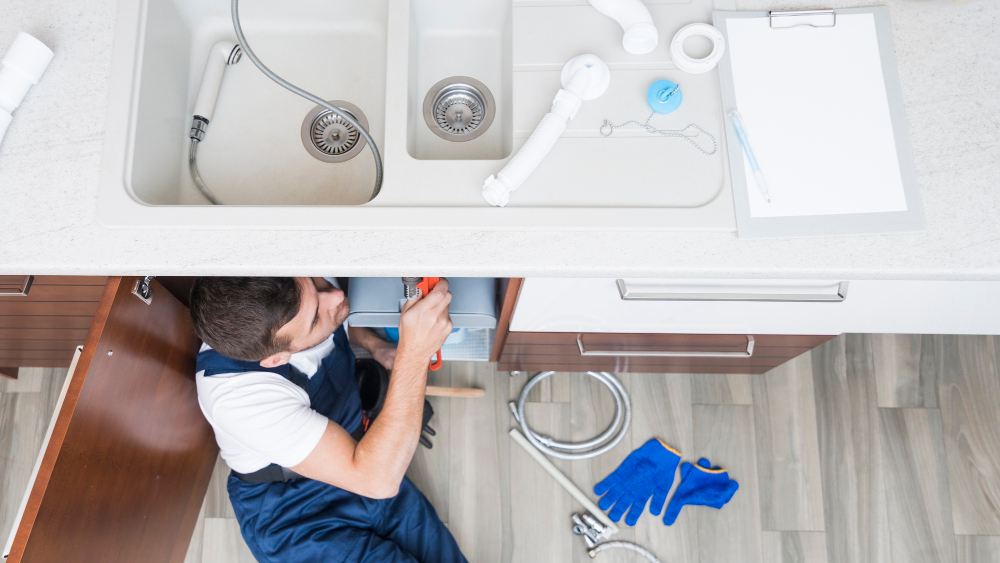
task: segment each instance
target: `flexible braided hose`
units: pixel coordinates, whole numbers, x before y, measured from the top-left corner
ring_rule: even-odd
[[[561,442],[542,434],[536,433],[527,423],[524,412],[525,404],[532,388],[544,379],[553,375],[556,371],[546,371],[537,374],[527,382],[522,390],[516,405],[510,404],[511,409],[526,438],[540,451],[549,456],[560,459],[575,460],[592,458],[613,449],[626,436],[631,420],[631,401],[628,393],[617,378],[609,372],[586,372],[588,376],[593,377],[605,385],[610,391],[615,401],[615,415],[612,422],[603,433],[592,439],[582,442]]]
[[[619,541],[610,541],[598,545],[591,549],[588,553],[591,558],[595,558],[599,552],[615,549],[622,549],[634,552],[642,556],[651,563],[660,563],[660,560],[655,557],[651,552],[631,542]]]
[[[375,161],[376,175],[375,184],[371,198],[372,200],[380,193],[383,177],[383,163],[379,152],[374,140],[366,129],[353,117],[348,113],[324,100],[286,81],[272,71],[259,60],[248,44],[241,27],[238,12],[238,0],[232,0],[231,5],[232,18],[237,39],[243,51],[259,70],[269,78],[286,89],[310,101],[327,109],[344,119],[352,126],[356,128],[367,143],[371,150]]]

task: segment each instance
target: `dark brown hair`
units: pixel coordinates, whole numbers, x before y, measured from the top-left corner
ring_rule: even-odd
[[[289,349],[290,340],[277,338],[276,332],[297,315],[300,304],[300,288],[294,278],[266,277],[199,277],[195,281],[191,291],[190,310],[196,334],[206,343],[219,353],[232,358],[249,361],[259,361],[269,356]]]

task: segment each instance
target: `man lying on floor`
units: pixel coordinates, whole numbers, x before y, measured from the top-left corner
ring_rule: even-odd
[[[197,360],[197,392],[202,411],[214,429],[222,456],[232,470],[227,487],[243,537],[259,562],[466,562],[455,541],[429,502],[404,475],[420,439],[429,358],[442,346],[452,327],[448,309],[451,298],[446,279],[420,299],[406,303],[400,319],[398,347],[380,339],[368,329],[351,328],[350,341],[369,350],[375,359],[393,371],[384,404],[377,418],[364,430],[362,422],[362,405],[354,375],[355,361],[343,323],[350,312],[347,298],[331,278],[275,278],[207,277],[197,279],[192,290],[190,308],[197,335],[204,341]]]

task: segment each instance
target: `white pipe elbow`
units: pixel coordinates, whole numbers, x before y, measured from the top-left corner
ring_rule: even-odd
[[[648,9],[641,0],[589,0],[590,4],[601,13],[617,21],[624,29],[623,46],[628,53],[635,54],[645,54],[651,52],[658,43],[658,33]]]
[[[498,173],[487,178],[482,189],[482,195],[492,206],[505,207],[509,201],[511,192],[516,191],[544,159],[566,128],[567,122],[575,116],[583,101],[600,96],[607,89],[610,79],[610,72],[606,64],[595,55],[581,55],[567,62],[562,72],[562,87],[556,94],[550,111],[544,116],[530,136],[510,161]]]

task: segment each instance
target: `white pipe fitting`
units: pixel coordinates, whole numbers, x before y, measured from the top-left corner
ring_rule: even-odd
[[[492,205],[501,207],[506,206],[510,199],[510,193],[518,189],[543,160],[565,129],[568,121],[574,117],[583,101],[599,97],[606,91],[610,82],[610,70],[600,58],[588,54],[575,57],[564,65],[561,75],[562,88],[556,93],[550,112],[545,115],[525,143],[500,172],[487,178],[482,190],[483,197]]]
[[[3,58],[0,70],[0,139],[2,139],[12,119],[12,113],[20,104],[32,85],[36,84],[53,58],[53,52],[39,40],[24,32],[20,32]]]
[[[589,0],[590,4],[601,13],[617,21],[624,29],[623,46],[628,53],[635,54],[645,54],[651,52],[658,43],[658,34],[649,11],[645,4],[640,0]]]

